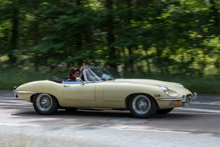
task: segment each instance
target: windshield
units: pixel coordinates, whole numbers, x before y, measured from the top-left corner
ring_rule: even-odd
[[[114,80],[115,78],[106,70],[108,69],[102,68],[92,68],[84,70],[84,75],[88,81],[95,82],[105,81],[110,80]]]

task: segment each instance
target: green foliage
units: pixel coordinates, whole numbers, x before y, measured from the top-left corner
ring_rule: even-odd
[[[78,66],[85,62],[91,65],[114,67],[120,64],[124,66],[126,71],[159,72],[164,75],[180,75],[203,76],[210,71],[215,74],[219,74],[220,61],[219,57],[220,11],[220,2],[216,0],[196,0],[192,1],[180,0],[140,0],[136,1],[128,0],[65,0],[45,0],[41,1],[37,0],[5,0],[0,2],[0,56],[7,56],[9,59],[7,64],[11,66],[16,66],[20,65],[27,66],[34,66],[37,71],[42,65],[52,69],[62,62],[67,63],[68,67],[73,66]],[[28,57],[23,60],[22,56]]]

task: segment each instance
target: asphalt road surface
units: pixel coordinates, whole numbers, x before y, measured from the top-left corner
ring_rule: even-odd
[[[114,146],[123,147],[135,146],[144,147],[150,146],[153,147],[161,147],[159,146],[176,147],[196,146],[203,147],[219,147],[220,141],[220,95],[198,94],[198,99],[190,104],[192,105],[187,108],[176,108],[168,114],[162,115],[156,115],[149,119],[140,119],[132,117],[129,111],[120,111],[110,110],[106,111],[88,110],[79,110],[73,113],[67,112],[63,110],[59,110],[55,115],[40,115],[36,113],[31,103],[24,101],[21,98],[12,98],[12,91],[0,91],[0,147],[19,147],[24,146],[28,147],[51,146],[74,146],[78,147],[89,146],[101,147],[105,146],[116,147]]]

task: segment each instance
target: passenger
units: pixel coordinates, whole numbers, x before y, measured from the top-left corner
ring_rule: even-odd
[[[79,69],[75,67],[71,67],[69,72],[70,74],[68,77],[67,81],[69,82],[74,81],[76,81],[76,78],[80,76],[80,72],[81,74],[85,68],[85,63],[83,63],[83,65],[80,69],[79,71]]]

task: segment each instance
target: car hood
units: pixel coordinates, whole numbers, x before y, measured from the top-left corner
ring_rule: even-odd
[[[139,84],[138,83],[142,84],[146,84],[158,86],[174,87],[178,86],[178,87],[180,86],[176,84],[178,83],[172,82],[162,81],[158,80],[148,79],[116,79],[115,82],[126,82],[135,83]]]

